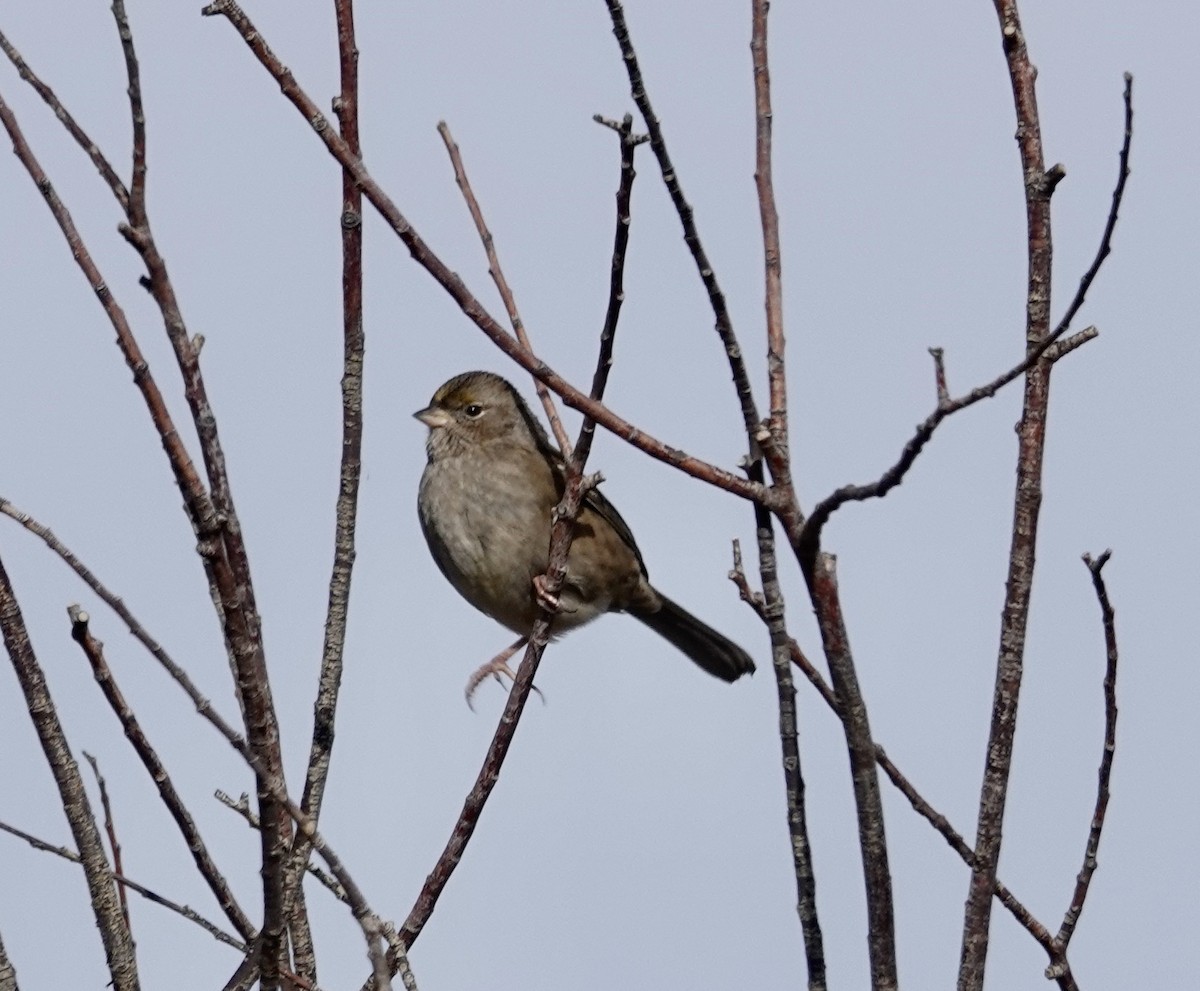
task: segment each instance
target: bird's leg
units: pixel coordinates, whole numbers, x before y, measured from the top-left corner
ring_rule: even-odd
[[[474,672],[469,679],[465,689],[465,697],[469,708],[473,709],[473,695],[480,684],[490,676],[495,678],[498,683],[503,684],[503,677],[507,677],[510,681],[515,683],[516,677],[508,663],[509,659],[528,642],[528,637],[521,637]],[[546,698],[536,686],[531,686],[533,691],[543,698],[543,704]]]

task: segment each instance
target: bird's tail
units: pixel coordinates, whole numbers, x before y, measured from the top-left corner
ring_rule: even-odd
[[[659,593],[661,608],[654,612],[633,612],[634,616],[676,647],[704,671],[727,682],[733,682],[743,675],[755,672],[755,665],[746,651],[671,600]]]

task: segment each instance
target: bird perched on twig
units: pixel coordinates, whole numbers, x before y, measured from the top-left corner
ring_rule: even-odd
[[[564,460],[515,388],[499,375],[476,370],[453,377],[436,391],[429,405],[413,415],[430,429],[426,446],[428,461],[420,482],[418,504],[421,525],[431,553],[443,574],[468,602],[521,636],[519,640],[474,673],[467,686],[468,703],[477,685],[489,675],[515,677],[507,662],[526,642],[542,601],[538,581],[547,569],[552,514],[565,488]],[[729,683],[756,669],[747,652],[657,591],[649,582],[645,565],[629,527],[606,498],[594,487],[586,495],[578,518],[551,632],[557,636],[608,612],[628,612],[674,645],[703,670]]]

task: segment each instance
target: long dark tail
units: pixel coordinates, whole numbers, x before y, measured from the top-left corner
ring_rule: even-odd
[[[659,592],[662,603],[661,608],[653,613],[630,613],[676,647],[704,671],[727,682],[733,682],[743,675],[755,672],[755,665],[746,651]]]

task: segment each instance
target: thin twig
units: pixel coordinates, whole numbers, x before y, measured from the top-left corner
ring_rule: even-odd
[[[146,225],[145,185],[146,181],[146,141],[144,108],[141,94],[140,73],[133,42],[133,38],[123,0],[112,0],[112,13],[116,22],[122,46],[128,81],[127,95],[129,100],[132,129],[132,171],[128,202],[126,208],[130,223],[137,227]]]
[[[157,788],[161,800],[177,826],[199,872],[209,887],[225,915],[247,943],[257,936],[255,928],[239,905],[226,879],[213,860],[193,818],[175,787],[167,769],[146,736],[135,714],[124,698],[103,655],[103,645],[89,633],[89,615],[77,604],[67,608],[72,624],[72,636],[80,645],[91,667],[93,675],[111,708],[121,723],[125,735]],[[122,874],[120,862],[114,859],[114,870]]]
[[[1118,660],[1118,648],[1115,627],[1115,614],[1109,599],[1102,571],[1111,556],[1111,550],[1106,550],[1097,559],[1088,554],[1084,555],[1084,561],[1089,570],[1101,612],[1106,649],[1106,666],[1103,687],[1105,710],[1105,727],[1103,748],[1098,772],[1097,793],[1082,865],[1077,878],[1071,901],[1057,935],[1057,942],[1065,949],[1069,945],[1085,903],[1097,865],[1097,857],[1109,799],[1109,788],[1116,741],[1116,727],[1118,711],[1116,699],[1116,680]]]
[[[617,0],[605,0],[629,81],[632,97],[643,119],[650,137],[650,144],[658,162],[663,181],[681,222],[685,241],[707,293],[715,319],[715,328],[727,355],[747,435],[761,442],[769,442],[769,434],[762,429],[741,347],[734,331],[724,296],[695,224],[693,208],[687,201],[676,169],[670,158],[660,122],[650,101],[621,3]]]
[[[594,419],[601,426],[650,456],[701,480],[749,500],[762,501],[768,498],[767,492],[738,475],[660,442],[572,385],[521,344],[490,315],[459,277],[435,254],[335,132],[317,106],[297,84],[293,75],[273,53],[264,38],[234,0],[215,0],[201,11],[206,16],[224,16],[279,85],[284,95],[307,121],[336,160],[353,175],[364,195],[406,245],[415,261],[426,269],[484,334],[516,363],[549,386],[570,407]]]
[[[757,609],[770,635],[779,717],[779,730],[787,816],[797,894],[797,910],[803,934],[809,991],[823,991],[827,986],[824,946],[817,908],[815,875],[807,826],[804,782],[799,745],[796,697],[791,660],[794,641],[787,633],[784,602],[778,575],[772,517],[765,508],[755,506],[760,578],[763,590]],[[734,572],[740,585],[748,590],[741,560],[740,546],[734,541]],[[762,472],[761,462],[755,462],[752,471]]]
[[[489,273],[495,284],[509,317],[510,323],[517,338],[528,351],[533,352],[533,348],[517,306],[515,298],[503,272],[495,247],[494,238],[487,225],[466,173],[460,150],[445,121],[439,121],[437,128],[451,160],[456,182],[462,194],[482,242],[489,265]],[[534,377],[535,389],[560,450],[566,456],[570,442],[551,393],[543,382]]]
[[[202,453],[217,523],[215,534],[229,571],[229,586],[218,582],[219,612],[249,743],[272,776],[284,780],[278,722],[266,668],[261,626],[243,533],[235,506],[216,417],[208,397],[195,346],[190,336],[167,267],[153,236],[146,205],[146,139],[139,66],[123,0],[114,0],[112,10],[120,35],[128,83],[127,91],[133,125],[133,170],[126,224],[118,229],[141,258],[147,272],[142,282],[157,305],[183,381],[185,396]],[[261,991],[276,991],[279,968],[287,963],[284,930],[290,920],[285,918],[285,855],[292,838],[291,819],[273,804],[270,792],[259,784],[260,801],[268,803],[263,818],[272,828],[261,830],[263,903]]]
[[[347,902],[366,939],[368,946],[373,946],[381,932],[381,922],[367,902],[362,892],[337,853],[325,840],[314,821],[289,797],[281,780],[267,771],[260,757],[246,741],[209,708],[200,712],[240,755],[255,774],[259,788],[268,788],[271,803],[263,804],[261,790],[259,795],[260,819],[259,831],[263,832],[260,816],[267,810],[277,806],[289,815],[297,828],[322,858],[345,890]],[[87,618],[85,614],[79,618],[83,628],[81,635],[72,629],[77,640],[82,635],[99,649],[99,642],[91,638],[86,626]],[[264,958],[259,968],[266,963]]]
[[[1104,261],[1111,252],[1111,244],[1128,177],[1132,134],[1132,76],[1126,73],[1124,95],[1124,136],[1119,156],[1119,173],[1112,195],[1110,208],[1097,253],[1066,312],[1052,332],[1030,349],[1023,360],[990,382],[980,386],[956,400],[951,400],[946,386],[943,350],[931,347],[937,375],[938,407],[918,426],[914,435],[906,444],[898,461],[873,483],[844,486],[816,505],[805,527],[805,542],[819,541],[819,532],[833,512],[848,502],[881,497],[900,483],[940,423],[949,416],[995,394],[1043,360],[1051,365],[1097,335],[1096,327],[1089,327],[1068,338],[1064,338]]]
[[[1111,244],[1130,169],[1129,165],[1132,139],[1133,110],[1132,103],[1132,75],[1126,71],[1124,75],[1123,104],[1124,108],[1124,130],[1122,144],[1119,154],[1119,175],[1111,197],[1111,204],[1097,253],[1091,265],[1082,277],[1075,295],[1063,316],[1051,335],[1052,339],[1057,339],[1065,333],[1074,317],[1085,301],[1087,293],[1105,260],[1111,252]]]
[[[338,494],[335,507],[335,540],[311,742],[301,808],[319,822],[331,763],[338,700],[342,678],[355,550],[364,424],[363,382],[365,358],[365,330],[363,318],[362,195],[350,175],[343,170],[341,188],[342,295],[343,303],[342,436]],[[354,154],[361,157],[358,103],[358,54],[351,0],[335,0],[339,56],[340,90],[333,105],[342,136]],[[314,983],[317,979],[316,956],[304,901],[301,867],[309,862],[309,847],[303,836],[297,836],[288,866],[284,909],[290,923],[296,971]]]
[[[995,378],[956,399],[943,399],[939,391],[938,406],[917,428],[905,445],[898,460],[872,483],[842,486],[817,504],[802,529],[800,543],[807,548],[819,547],[821,531],[833,513],[847,503],[883,497],[901,483],[940,424],[950,416],[998,393],[1001,389],[1027,372],[1045,358],[1047,364],[1056,361],[1099,334],[1095,327],[1090,327],[1065,340],[1048,340],[1034,348],[1025,359]],[[943,381],[945,376],[944,355],[934,356]],[[940,353],[942,349],[930,349]]]
[[[236,800],[222,789],[216,789],[213,796],[216,800],[241,816],[251,828],[258,830],[260,819],[250,806],[248,794],[244,793]],[[348,903],[345,891],[337,881],[318,866],[310,862],[305,865],[305,871],[329,890],[333,896],[343,903]]]
[[[632,117],[627,114],[616,128],[620,141],[620,176],[616,198],[616,219],[610,267],[610,285],[605,317],[601,332],[591,391],[591,397],[603,397],[611,368],[615,335],[624,299],[624,273],[631,227],[631,197],[633,184],[637,174],[634,168],[635,148],[644,141],[643,137],[632,133]],[[581,429],[580,438],[586,438],[589,450],[595,430],[595,420],[586,417]]]
[[[217,940],[244,952],[248,945],[226,932],[188,906],[177,903],[159,894],[125,875],[112,873],[111,880],[123,889],[127,889],[187,919],[204,929]],[[0,830],[23,840],[36,850],[53,854],[76,864],[80,863],[79,855],[74,851],[62,846],[56,846],[0,820]]]
[[[773,120],[768,49],[768,24],[769,0],[753,0],[751,48],[755,97],[756,147],[755,181],[762,232],[764,263],[764,285],[769,393],[769,413],[767,424],[770,434],[770,442],[762,446],[768,460],[774,486],[780,493],[780,500],[796,503],[791,475],[783,309],[781,249],[778,213],[775,200],[772,171],[772,130]]]
[[[100,770],[98,760],[87,751],[81,751],[91,767],[99,791],[104,818],[104,824],[112,857],[112,870],[115,877],[124,874],[120,843],[117,836],[106,782]],[[117,889],[122,913],[125,919],[126,926],[132,930],[127,898],[124,887],[118,883]]]
[[[36,75],[4,34],[0,31],[0,48],[10,60],[22,78],[32,87],[55,114],[69,134],[88,155],[99,173],[111,190],[123,212],[128,209],[129,194],[124,184],[98,146],[86,133],[57,97],[53,90]]]
[[[974,852],[945,816],[936,810],[920,793],[889,757],[882,746],[875,743],[875,761],[893,784],[909,802],[913,809],[935,829],[969,867],[973,864]],[[996,880],[995,894],[1002,904],[1054,960],[1060,952],[1054,937],[1002,881]],[[836,716],[842,718],[841,706],[832,689],[794,639],[789,639],[788,644],[792,664],[801,671]],[[742,563],[740,550],[735,540],[734,565],[728,576],[737,587],[741,598],[766,622],[764,597],[750,588]]]
[[[99,930],[114,991],[139,991],[139,982],[133,941],[112,880],[111,870],[78,767],[73,757],[43,674],[32,647],[19,605],[4,567],[0,561],[0,630],[20,686],[25,704],[59,792],[61,805],[70,827],[87,883],[92,911]]]

